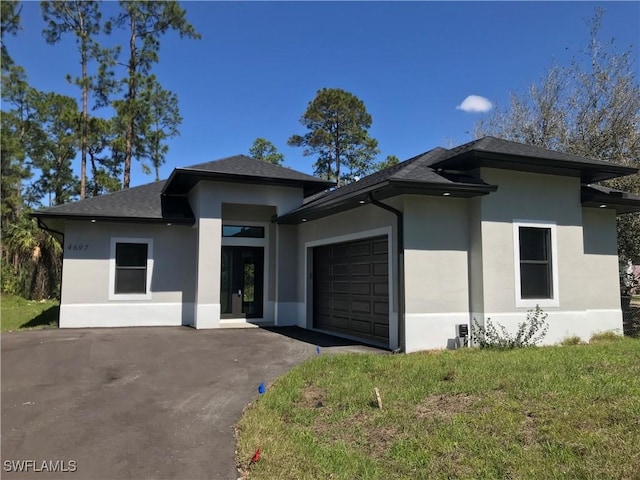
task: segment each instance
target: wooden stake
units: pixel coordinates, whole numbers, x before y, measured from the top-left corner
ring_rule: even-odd
[[[379,409],[382,409],[382,402],[380,393],[378,387],[374,388],[374,393],[375,393],[378,406]]]

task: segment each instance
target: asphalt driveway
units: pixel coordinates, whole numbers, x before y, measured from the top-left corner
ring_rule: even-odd
[[[151,479],[171,478],[188,479],[234,479],[238,477],[234,462],[234,426],[247,403],[256,397],[259,382],[269,383],[295,365],[316,354],[316,344],[323,345],[322,352],[368,349],[330,337],[314,334],[295,328],[276,331],[255,328],[200,331],[178,327],[78,330],[52,330],[6,333],[1,337],[2,383],[2,413],[1,434],[2,478]],[[19,461],[31,461],[28,472],[14,473]],[[69,472],[34,471],[55,467]]]

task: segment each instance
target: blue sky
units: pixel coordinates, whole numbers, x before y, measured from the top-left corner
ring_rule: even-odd
[[[507,104],[509,92],[522,92],[554,62],[567,63],[573,57],[579,58],[589,36],[586,22],[599,4],[606,9],[601,38],[614,38],[619,51],[632,46],[637,58],[640,41],[640,2],[181,2],[191,22],[202,35],[202,40],[180,39],[171,33],[162,38],[160,60],[154,71],[164,87],[178,94],[183,122],[180,136],[171,140],[166,163],[160,171],[165,179],[174,167],[190,165],[240,153],[247,153],[256,136],[269,139],[285,154],[285,165],[312,174],[313,157],[303,157],[301,148],[288,147],[285,142],[293,133],[305,133],[299,119],[319,88],[343,88],[363,100],[374,121],[369,133],[379,141],[381,159],[392,153],[402,160],[437,146],[449,147],[473,139],[473,125],[485,113],[469,113],[457,108],[468,95],[482,96],[498,106]],[[79,98],[79,91],[64,80],[67,73],[77,75],[79,68],[74,42],[70,36],[54,47],[46,44],[41,33],[43,25],[38,2],[24,2],[21,33],[5,41],[15,62],[26,68],[30,83],[38,89],[67,94]],[[132,168],[132,186],[150,182],[154,178],[143,175],[139,163]],[[116,10],[116,3],[106,3],[105,16]]]

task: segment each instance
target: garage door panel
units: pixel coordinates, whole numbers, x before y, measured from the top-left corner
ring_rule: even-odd
[[[350,274],[353,276],[370,276],[372,269],[370,263],[356,263],[350,265]]]
[[[351,293],[355,295],[363,295],[370,296],[372,291],[372,286],[370,282],[358,281],[351,281]]]
[[[387,343],[389,334],[389,314],[388,244],[386,236],[352,242],[318,247],[314,248],[314,289],[313,293],[314,311],[314,327],[343,333],[378,342]]]

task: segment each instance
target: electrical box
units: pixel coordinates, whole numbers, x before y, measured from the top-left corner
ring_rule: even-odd
[[[468,324],[458,324],[457,326],[456,324],[456,329],[457,337],[466,338],[469,336],[469,328]]]

